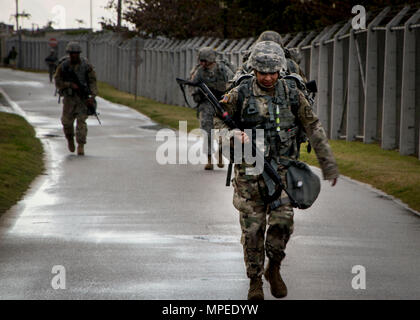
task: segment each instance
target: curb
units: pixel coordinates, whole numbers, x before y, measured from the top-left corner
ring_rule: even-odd
[[[12,100],[11,99],[4,90],[0,87],[0,93],[2,94],[5,99],[7,103],[12,109],[14,113],[21,116],[26,119],[27,119],[27,116],[25,112],[17,103]]]
[[[420,217],[420,212],[417,211],[411,208],[405,203],[401,201],[401,200],[378,189],[369,184],[358,181],[346,176],[340,174],[339,178],[337,179],[342,179],[360,186],[365,188],[381,196],[381,197],[392,201],[403,208],[417,216]],[[321,175],[321,170],[317,167],[311,166],[312,169],[316,169]]]

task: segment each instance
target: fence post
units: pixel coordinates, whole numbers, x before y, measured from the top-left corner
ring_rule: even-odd
[[[344,41],[339,38],[350,29],[351,25],[351,21],[349,21],[338,31],[334,37],[334,51],[333,62],[332,83],[331,114],[331,118],[330,139],[339,139],[342,119],[343,117],[344,105],[346,100],[345,97],[345,93],[347,89],[344,84],[345,75],[344,70],[345,61],[344,60]]]
[[[297,46],[298,50],[300,51],[302,55],[302,59],[300,65],[300,67],[304,74],[306,75],[307,79],[311,79],[307,69],[305,61],[306,61],[306,54],[304,54],[301,48],[307,45],[316,34],[316,32],[314,31],[309,32],[304,38]]]
[[[284,37],[281,37],[282,44],[285,46],[285,45],[290,38],[291,38],[291,34],[287,33]]]
[[[336,24],[327,31],[319,40],[319,51],[318,74],[318,82],[317,105],[317,115],[325,129],[328,135],[330,131],[330,120],[329,122],[330,115],[328,111],[329,101],[329,84],[331,79],[329,79],[329,67],[331,64],[329,60],[328,44],[325,44],[326,39],[327,40],[336,32],[340,25]]]
[[[319,45],[318,41],[323,37],[330,27],[330,26],[324,28],[322,32],[317,35],[312,41],[311,43],[310,60],[310,71],[309,75],[311,80],[315,80],[318,84],[318,75],[319,53]],[[317,109],[317,98],[312,108],[315,112]]]
[[[382,138],[381,147],[384,149],[395,149],[397,146],[397,93],[397,34],[391,28],[398,25],[409,9],[409,5],[398,13],[386,26],[386,30],[384,74],[383,110],[382,119]]]
[[[420,17],[420,8],[405,24],[403,56],[402,86],[401,103],[400,134],[399,149],[401,155],[407,155],[414,154],[416,150],[415,140],[416,134],[415,130],[416,126],[416,43],[415,31],[410,29],[410,25],[416,23]]]
[[[378,101],[378,35],[378,31],[372,29],[378,26],[388,13],[390,8],[386,6],[372,21],[368,26],[367,37],[367,53],[365,73],[366,73],[366,88],[364,106],[364,143],[371,143],[378,139],[378,108],[379,108]]]
[[[358,133],[359,125],[359,110],[361,102],[359,94],[360,92],[361,79],[360,78],[360,70],[361,72],[360,63],[361,63],[358,59],[357,45],[357,40],[354,29],[350,30],[349,49],[349,54],[348,77],[347,111],[346,141],[354,141]]]
[[[303,34],[303,32],[300,32],[296,34],[293,38],[285,47],[289,48],[293,48],[297,45],[298,41],[302,38]]]

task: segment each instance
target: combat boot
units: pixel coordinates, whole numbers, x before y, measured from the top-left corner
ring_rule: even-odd
[[[248,293],[248,300],[264,300],[263,285],[263,283],[261,277],[254,277],[250,279],[250,285]]]
[[[287,296],[287,288],[280,274],[280,262],[275,262],[271,260],[269,260],[269,262],[264,274],[264,275],[266,279],[270,284],[270,289],[273,296],[277,298],[282,298],[286,296]]]
[[[213,170],[213,164],[211,162],[212,158],[209,154],[208,158],[208,162],[205,167],[205,170]]]
[[[68,148],[70,152],[74,152],[75,151],[75,147],[74,138],[73,136],[66,136],[66,137],[68,144]]]
[[[80,155],[84,155],[84,145],[82,144],[78,144],[77,149],[77,154]]]

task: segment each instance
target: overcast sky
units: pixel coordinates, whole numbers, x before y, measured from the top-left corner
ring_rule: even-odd
[[[80,25],[75,20],[80,19],[86,23],[80,26],[86,28],[90,27],[90,0],[19,0],[19,11],[31,14],[30,19],[22,19],[23,23],[23,27],[31,29],[34,22],[41,27],[46,25],[48,20],[52,20],[57,23],[52,26],[55,28],[61,27],[68,28],[76,28]],[[103,9],[109,0],[92,0],[92,20],[93,28],[96,30],[100,29],[100,22],[102,16],[116,20],[116,13]],[[0,22],[15,25],[14,17],[10,16],[16,13],[16,0],[0,0]]]

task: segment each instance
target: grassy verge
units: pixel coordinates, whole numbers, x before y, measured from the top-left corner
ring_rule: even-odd
[[[376,144],[365,144],[361,142],[350,142],[338,140],[332,140],[330,143],[337,161],[339,167],[340,173],[353,179],[369,184],[378,189],[401,200],[414,210],[420,211],[420,161],[416,158],[412,156],[401,156],[397,151],[383,150]],[[319,166],[313,151],[311,154],[306,153],[306,146],[302,148],[302,160],[312,165]]]
[[[146,115],[156,122],[165,126],[175,129],[179,129],[179,121],[188,121],[188,131],[199,127],[199,122],[196,116],[196,111],[192,109],[179,106],[176,106],[159,103],[153,100],[142,97],[137,97],[137,100],[134,99],[134,95],[120,91],[108,84],[102,82],[98,82],[99,95],[104,98],[112,102],[122,104],[130,107]]]
[[[36,138],[34,130],[22,117],[12,114],[4,113],[0,112],[0,215],[7,211],[8,209],[20,200],[34,178],[44,171],[43,160],[43,149],[40,140]]]
[[[420,212],[420,162],[417,158],[409,156],[400,156],[398,152],[383,150],[376,144],[366,144],[359,142],[338,141],[334,140],[330,142],[339,167],[340,173],[362,182],[367,183],[380,190],[395,197],[400,199],[414,209]],[[99,87],[100,95],[110,101],[130,106],[148,116],[158,123],[177,129],[179,120],[188,120],[188,130],[200,126],[196,118],[195,111],[187,108],[167,105],[159,103],[149,99],[139,97],[136,103],[133,95],[121,92],[109,85],[103,83],[99,83]],[[312,165],[319,166],[313,151],[310,155],[306,153],[306,146],[302,146],[302,160]]]

